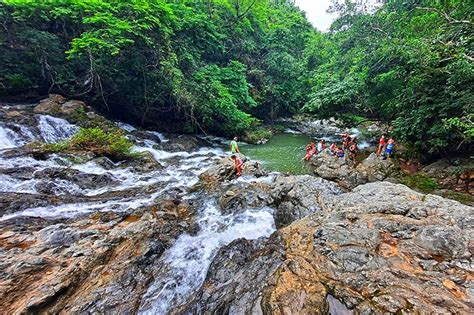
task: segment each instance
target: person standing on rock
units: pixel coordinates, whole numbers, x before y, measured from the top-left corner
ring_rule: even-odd
[[[337,148],[336,153],[336,157],[340,158],[344,158],[344,149],[340,148]]]
[[[230,148],[232,153],[234,154],[236,153],[240,153],[240,152],[237,141],[239,139],[236,137],[234,137],[232,141],[230,143]]]
[[[385,153],[387,158],[390,158],[393,152],[393,149],[395,145],[395,140],[392,138],[390,138],[387,143],[386,150],[385,148]]]
[[[379,143],[378,148],[376,153],[377,157],[378,155],[379,157],[382,152],[386,144],[385,139],[385,135],[382,135],[380,139],[379,138]]]

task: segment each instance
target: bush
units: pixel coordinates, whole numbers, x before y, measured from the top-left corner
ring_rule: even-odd
[[[244,141],[249,143],[256,144],[262,141],[263,140],[267,140],[271,138],[273,134],[272,131],[264,128],[257,128],[257,129],[250,131],[246,132],[244,136]]]
[[[285,131],[288,127],[282,124],[274,124],[270,126],[271,129],[274,134],[280,133],[284,133]]]
[[[110,158],[113,160],[122,160],[135,157],[139,154],[132,152],[133,143],[131,141],[124,137],[121,131],[107,132],[99,128],[81,128],[78,133],[68,140],[54,144],[47,145],[47,150],[51,152],[71,152],[84,151],[91,152],[98,156],[105,156]]]
[[[416,190],[422,191],[422,192],[426,193],[430,193],[439,188],[439,186],[435,179],[432,178],[424,175],[418,174],[414,174],[416,175],[405,177],[402,181],[405,185]]]

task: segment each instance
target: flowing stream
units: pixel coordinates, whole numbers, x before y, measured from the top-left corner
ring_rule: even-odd
[[[149,152],[164,168],[142,173],[130,167],[124,167],[119,163],[106,166],[94,160],[83,163],[74,162],[60,155],[52,155],[48,160],[39,160],[26,156],[6,154],[8,150],[20,147],[32,141],[55,143],[71,137],[79,128],[63,119],[46,115],[34,115],[29,125],[17,125],[0,121],[0,193],[11,193],[40,194],[38,187],[46,183],[54,186],[53,193],[58,196],[74,197],[76,201],[32,207],[11,213],[2,213],[0,221],[18,217],[71,218],[96,212],[111,211],[121,212],[153,204],[168,192],[180,191],[182,198],[199,200],[196,216],[196,222],[199,228],[196,234],[182,234],[156,263],[157,268],[153,281],[143,298],[138,311],[143,314],[166,314],[188,300],[204,281],[208,269],[219,248],[239,238],[255,239],[268,236],[275,231],[272,208],[262,208],[243,209],[238,213],[223,215],[218,207],[216,199],[202,191],[194,192],[189,189],[199,182],[198,176],[226,154],[223,139],[207,137],[207,141],[216,144],[191,151],[166,151],[155,141],[132,136],[136,128],[125,123],[116,123],[136,141],[135,152]],[[276,135],[265,145],[256,146],[243,144],[240,150],[253,159],[259,160],[271,171],[299,174],[308,172],[301,160],[306,145],[311,139],[289,129],[285,134]],[[82,175],[108,176],[109,180],[98,187],[82,188],[70,180],[44,177],[34,175],[47,169],[71,170]],[[239,182],[267,181],[271,182],[276,174],[271,172],[267,177],[259,178],[245,176],[235,180]],[[329,297],[333,311],[339,314],[345,314],[345,310]],[[145,130],[163,143],[170,141],[163,134]],[[19,175],[11,175],[19,170],[25,170]]]
[[[216,205],[216,200],[210,199],[200,210],[198,223],[201,230],[195,235],[182,235],[167,252],[161,260],[165,269],[164,277],[158,278],[150,288],[144,297],[140,310],[140,314],[165,314],[172,307],[184,302],[204,281],[208,268],[215,254],[219,248],[238,238],[255,239],[268,236],[274,231],[274,221],[271,208],[251,209],[239,214],[222,215]]]
[[[37,194],[37,185],[49,181],[56,186],[55,194],[60,195],[92,197],[113,192],[125,192],[135,189],[141,193],[125,194],[95,201],[77,202],[33,207],[12,213],[3,214],[0,221],[18,217],[70,218],[99,211],[124,211],[153,204],[155,200],[169,191],[179,189],[185,192],[199,181],[197,177],[225,154],[221,146],[204,147],[192,152],[171,152],[159,149],[154,141],[147,139],[138,142],[134,149],[138,152],[148,151],[165,168],[155,171],[142,173],[117,165],[106,168],[93,161],[85,163],[74,163],[60,156],[53,156],[47,160],[38,160],[25,156],[10,157],[5,154],[9,149],[18,147],[35,140],[53,143],[66,139],[75,133],[79,128],[62,119],[45,115],[35,115],[36,124],[32,126],[17,126],[13,128],[6,124],[0,122],[0,168],[8,170],[17,169],[33,169],[32,174],[51,168],[58,169],[73,169],[85,174],[108,175],[114,181],[97,188],[82,189],[72,182],[66,180],[38,178],[30,175],[18,178],[9,175],[8,171],[0,175],[0,192],[7,193],[11,192]],[[182,234],[171,248],[167,250],[157,263],[162,270],[155,278],[143,299],[140,312],[144,314],[164,314],[180,304],[203,283],[208,268],[219,248],[239,238],[255,239],[268,236],[275,230],[272,208],[248,209],[236,214],[223,215],[219,210],[215,199],[204,196],[198,197],[187,191],[184,198],[201,198],[205,200],[197,211],[196,220],[200,230],[194,235]],[[135,130],[134,126],[118,123],[120,127],[128,132]],[[163,142],[169,141],[162,134],[151,132]],[[252,181],[257,179],[250,177],[238,179],[242,181]],[[271,176],[259,180],[273,180]]]

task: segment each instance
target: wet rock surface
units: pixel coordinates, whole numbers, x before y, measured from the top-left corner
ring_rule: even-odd
[[[77,185],[80,189],[95,189],[106,185],[111,186],[117,185],[118,181],[115,180],[111,174],[103,173],[105,174],[97,174],[83,173],[78,170],[70,168],[46,168],[46,169],[38,171],[33,174],[34,178],[43,179],[47,178],[50,179],[61,179]]]
[[[334,182],[308,175],[290,176],[270,174],[256,161],[245,161],[241,178],[235,178],[232,161],[216,148],[201,150],[210,141],[190,136],[171,135],[166,139],[159,133],[133,129],[125,130],[143,154],[140,158],[127,161],[113,161],[85,153],[75,156],[65,154],[43,155],[23,145],[35,138],[53,143],[70,135],[75,127],[63,119],[56,119],[53,113],[86,124],[106,120],[79,101],[69,101],[54,94],[37,106],[14,106],[0,108],[0,125],[9,142],[1,142],[10,151],[0,150],[0,309],[5,313],[97,313],[132,314],[145,311],[178,314],[327,314],[346,307],[359,314],[414,313],[440,314],[444,313],[469,314],[473,308],[472,262],[474,218],[473,208],[437,196],[420,194],[404,186],[381,181],[391,176],[393,166],[390,161],[371,156],[357,165],[322,154],[312,160],[320,176],[337,182],[350,191],[345,193]]]
[[[237,178],[234,168],[234,162],[230,157],[226,157],[219,160],[216,165],[203,172],[199,177],[202,183],[206,188],[210,190],[214,190],[220,187],[221,183],[233,179]],[[268,173],[258,161],[248,160],[244,155],[239,155],[239,157],[244,163],[242,166],[242,176],[251,176],[260,177],[268,175]]]
[[[220,250],[210,267],[205,283],[190,302],[176,311],[176,313],[189,314],[262,314],[262,292],[267,284],[266,280],[277,270],[284,260],[284,251],[279,241],[272,242],[263,240],[251,241],[239,239],[224,247]],[[264,313],[272,313],[267,309]]]
[[[278,176],[272,186],[271,196],[274,200],[273,205],[277,208],[274,215],[277,228],[283,227],[295,221],[303,218],[310,214],[314,213],[321,210],[319,202],[323,195],[336,195],[342,192],[337,185],[321,178],[317,178],[307,175],[299,176]]]
[[[252,245],[234,242],[218,254],[199,293],[199,298],[192,303],[205,307],[205,313],[213,313],[232,308],[250,312],[258,307],[265,313],[321,314],[326,312],[329,306],[326,297],[328,293],[351,309],[362,314],[385,313],[445,313],[468,314],[474,307],[472,299],[472,249],[474,226],[474,208],[436,196],[417,193],[403,185],[381,182],[375,182],[356,187],[353,192],[337,195],[325,195],[320,198],[321,210],[278,230],[267,242],[256,242]],[[255,275],[255,261],[267,261],[272,267],[272,273],[263,272],[264,278],[245,279],[238,289],[239,293],[257,289],[259,293],[246,296],[227,292],[229,283],[243,274]],[[215,279],[228,279],[225,285],[218,286]],[[276,243],[277,250],[261,250]],[[214,302],[221,298],[226,301],[224,305]],[[226,256],[232,261],[223,264]],[[230,255],[233,251],[241,255]],[[239,268],[232,267],[239,262]]]

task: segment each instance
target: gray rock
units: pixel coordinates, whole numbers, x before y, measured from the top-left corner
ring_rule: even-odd
[[[141,153],[141,156],[124,162],[120,165],[123,167],[128,167],[132,168],[135,172],[142,173],[146,173],[162,169],[164,167],[157,161],[156,161],[151,153],[146,151]]]
[[[84,173],[72,168],[47,168],[42,170],[41,170],[34,173],[35,178],[42,179],[46,178],[53,179],[60,179],[68,181],[77,185],[82,189],[93,189],[105,186],[113,186],[119,183],[114,179],[112,175],[107,173],[103,174],[96,174]]]
[[[386,182],[374,182],[356,187],[352,192],[341,194],[321,194],[318,201],[321,210],[292,223],[281,229],[266,241],[253,241],[254,245],[235,241],[218,254],[198,295],[185,306],[187,311],[207,313],[219,313],[224,312],[249,313],[254,310],[266,313],[283,312],[307,314],[326,313],[328,307],[326,299],[327,292],[357,314],[392,313],[470,313],[474,305],[468,294],[474,291],[469,276],[474,230],[474,208],[437,196],[420,194],[403,185]],[[271,266],[271,274],[262,269],[263,278],[255,277],[255,259]],[[274,251],[264,249],[270,244],[278,249],[279,256],[274,257]],[[240,284],[235,284],[234,279],[238,279]],[[238,268],[232,266],[238,262]],[[251,275],[244,278],[240,275]]]
[[[237,178],[236,174],[234,170],[234,163],[230,157],[226,158],[223,158],[218,161],[216,165],[210,168],[204,172],[199,176],[201,182],[207,189],[214,190],[220,187],[221,184],[226,181]],[[242,167],[242,176],[250,175],[251,176],[260,177],[268,175],[268,173],[258,161],[253,161],[249,160],[244,156],[240,154],[239,157],[244,163]]]
[[[263,240],[251,241],[243,239],[239,239],[221,249],[211,265],[201,290],[194,294],[185,305],[174,312],[185,314],[250,314],[252,310],[260,309],[260,301],[266,284],[265,280],[272,274],[283,261],[282,246],[277,242],[264,242]],[[262,255],[256,254],[264,252],[268,255]]]
[[[69,115],[81,109],[85,109],[84,110],[88,107],[87,106],[84,102],[75,100],[70,100],[61,105],[60,110],[63,114]]]
[[[34,108],[34,112],[36,113],[51,114],[56,114],[60,112],[61,104],[63,104],[66,100],[63,96],[56,94],[51,94],[45,99],[41,100],[39,104]]]
[[[321,210],[319,203],[319,196],[325,194],[334,195],[342,192],[335,184],[321,178],[317,178],[307,175],[299,176],[278,176],[272,186],[271,195],[274,201],[273,205],[277,207],[275,214],[275,222],[278,228],[283,227],[312,213]]]
[[[391,176],[395,171],[395,167],[392,161],[388,159],[384,160],[373,153],[359,164],[356,165],[346,157],[347,158],[338,158],[326,152],[323,152],[312,157],[310,161],[311,164],[314,168],[314,172],[322,178],[335,181],[345,188],[350,189],[362,184],[375,181],[381,181]]]

